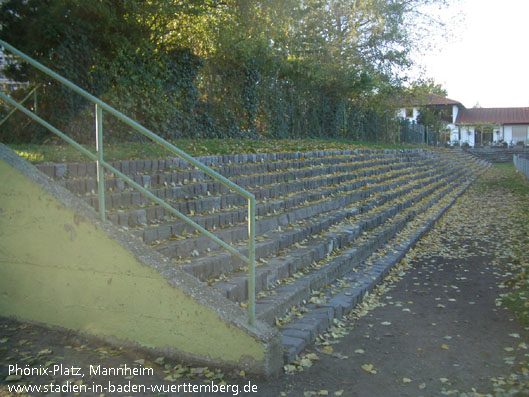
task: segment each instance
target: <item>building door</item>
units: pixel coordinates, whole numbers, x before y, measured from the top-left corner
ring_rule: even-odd
[[[527,125],[514,125],[512,128],[512,139],[514,144],[518,143],[519,141],[523,141],[525,145],[526,143],[527,145],[527,135],[528,129]]]
[[[477,130],[475,130],[474,133],[474,146],[480,146],[482,145],[481,136],[481,131]]]

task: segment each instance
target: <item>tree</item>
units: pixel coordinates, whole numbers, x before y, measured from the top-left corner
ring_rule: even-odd
[[[10,0],[3,4],[0,10],[2,25],[0,37],[94,95],[101,98],[146,126],[163,135],[170,136],[172,131],[182,128],[186,113],[190,113],[196,99],[194,81],[200,62],[188,49],[175,47],[167,48],[154,41],[150,26],[143,24],[139,16],[148,14],[142,1],[128,1],[30,0],[26,1]],[[32,67],[20,62],[7,70],[6,74],[16,80],[42,84],[39,90],[39,114],[60,129],[65,130],[82,142],[93,141],[93,109],[83,98],[62,86]],[[111,119],[106,122],[109,137],[123,138],[128,136],[128,130]],[[33,133],[44,134],[37,125]]]
[[[282,137],[291,136],[319,136],[380,138],[379,119],[391,117],[388,107],[400,82],[399,73],[410,65],[409,52],[420,44],[416,23],[425,16],[420,8],[430,4],[444,5],[447,0],[234,0],[124,0],[83,1],[79,0],[9,0],[0,9],[1,37],[155,131],[167,137],[192,136]],[[11,73],[45,83],[43,110],[58,126],[74,127],[85,141],[84,131],[89,129],[88,116],[94,111],[81,100],[64,92],[30,69],[23,67]],[[117,137],[123,137],[123,129],[116,125],[110,131]]]

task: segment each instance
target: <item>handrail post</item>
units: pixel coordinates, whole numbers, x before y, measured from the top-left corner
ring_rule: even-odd
[[[36,114],[38,114],[37,109],[37,90],[35,90],[33,94],[34,96],[34,107],[33,112]]]
[[[98,158],[97,165],[98,192],[99,208],[100,216],[102,221],[106,221],[105,206],[105,195],[104,179],[103,154],[103,123],[102,108],[97,104],[95,105],[96,119],[96,149]]]
[[[249,324],[253,325],[255,321],[255,210],[256,206],[255,197],[250,193],[215,171],[196,160],[191,156],[150,131],[125,115],[56,73],[4,41],[0,39],[0,45],[20,57],[33,66],[88,100],[95,104],[96,149],[98,154],[95,155],[37,115],[37,95],[34,96],[34,112],[30,111],[19,103],[0,92],[0,98],[13,106],[57,135],[96,162],[97,170],[99,210],[102,222],[106,220],[105,205],[105,198],[104,175],[105,169],[122,179],[127,183],[206,236],[233,255],[249,265],[248,299]],[[239,251],[184,215],[120,171],[104,161],[103,154],[103,109],[107,112],[150,139],[168,149],[182,159],[188,162],[221,183],[244,197],[248,198],[249,205],[248,214],[249,242],[248,240],[249,256],[245,256]],[[29,98],[33,92],[30,92],[22,102]],[[4,122],[6,117],[0,123]]]
[[[249,276],[248,291],[249,303],[248,308],[249,324],[254,326],[255,318],[255,205],[256,207],[255,197],[248,198],[249,207],[248,205],[249,239],[248,245],[249,247],[249,251],[248,255],[249,263]]]

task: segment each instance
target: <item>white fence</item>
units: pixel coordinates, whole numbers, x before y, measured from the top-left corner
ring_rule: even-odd
[[[513,155],[513,159],[514,165],[518,171],[525,175],[528,180],[529,180],[529,156],[515,155]]]

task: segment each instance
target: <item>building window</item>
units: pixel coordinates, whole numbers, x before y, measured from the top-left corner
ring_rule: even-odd
[[[406,108],[405,110],[406,118],[413,118],[413,108]]]

